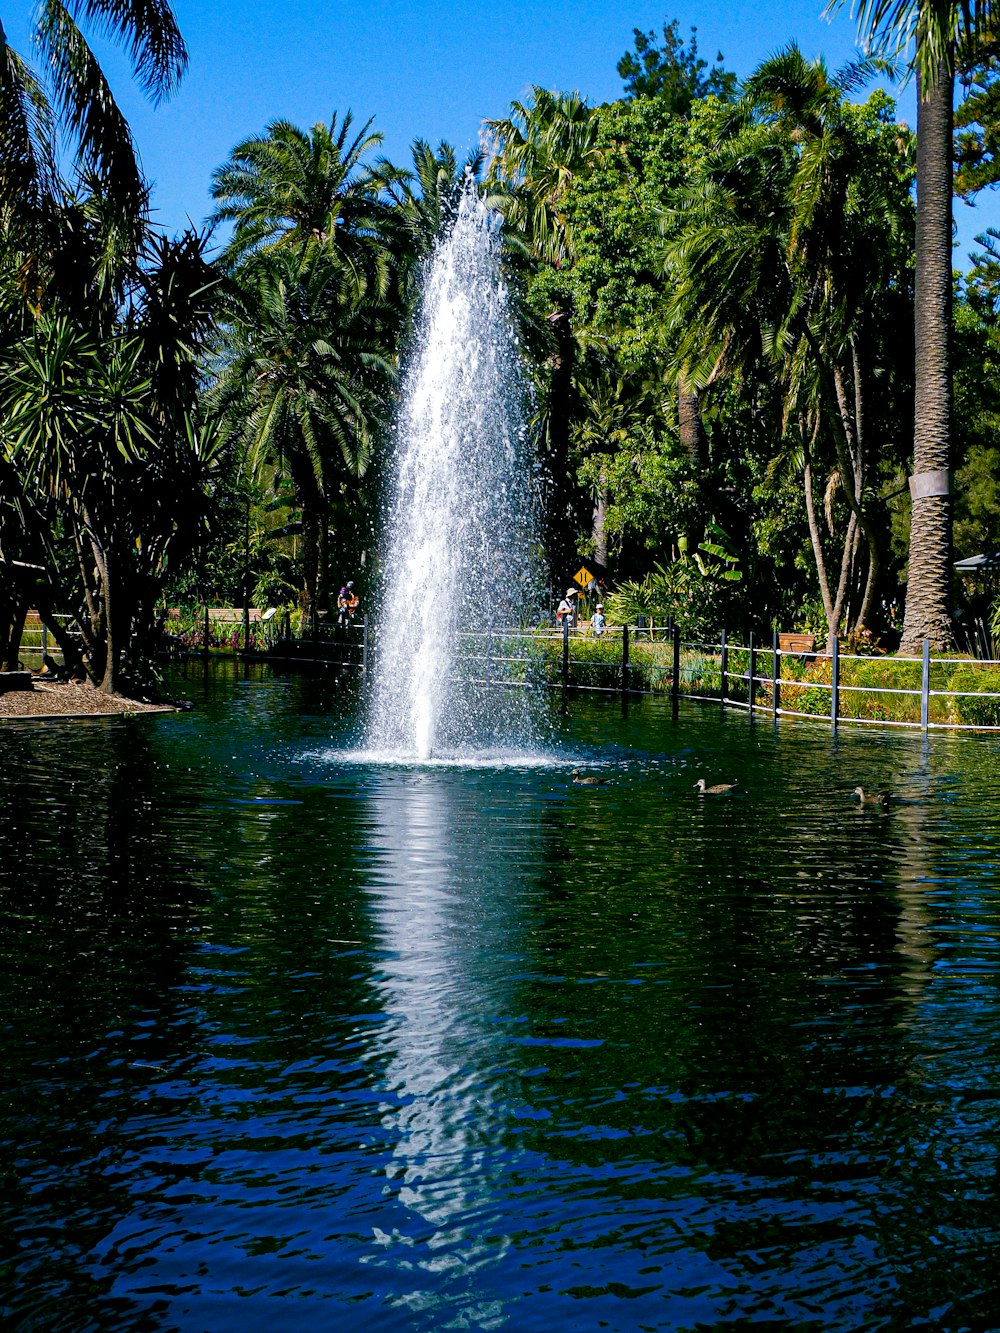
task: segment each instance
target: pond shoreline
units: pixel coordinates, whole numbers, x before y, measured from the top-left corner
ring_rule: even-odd
[[[21,721],[58,719],[65,720],[107,716],[116,717],[141,713],[177,712],[176,706],[171,704],[153,704],[104,693],[88,683],[44,681],[35,679],[30,690],[19,689],[0,692],[0,720],[11,718]]]

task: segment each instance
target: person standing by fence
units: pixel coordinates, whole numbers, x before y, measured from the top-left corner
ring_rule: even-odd
[[[338,611],[337,622],[338,629],[345,631],[352,622],[360,606],[360,601],[354,590],[354,583],[349,581],[340,590],[337,600],[337,607]]]
[[[577,590],[571,587],[567,591],[563,599],[559,602],[556,613],[556,625],[561,628],[564,622],[568,620],[570,628],[574,627],[576,620],[576,606],[573,600],[577,595]]]

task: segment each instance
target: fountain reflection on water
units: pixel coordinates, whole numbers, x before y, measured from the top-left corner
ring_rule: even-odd
[[[524,943],[517,908],[526,874],[520,855],[482,855],[484,825],[495,849],[528,847],[539,857],[540,816],[523,814],[511,830],[509,791],[500,802],[489,775],[424,769],[385,775],[373,787],[368,808],[374,859],[369,894],[380,952],[377,980],[383,1020],[373,1031],[368,1061],[382,1070],[382,1124],[392,1151],[386,1158],[386,1223],[374,1229],[375,1247],[365,1259],[390,1275],[403,1265],[412,1276],[398,1303],[415,1310],[434,1307],[443,1274],[466,1327],[493,1328],[504,1322],[503,1303],[488,1272],[506,1256],[510,1243],[500,1199],[517,1153],[509,1141],[513,1111],[523,1099],[522,1083],[512,1067],[508,1028],[516,1003],[516,962]],[[513,785],[531,789],[527,773]]]
[[[518,618],[532,588],[533,526],[529,466],[525,458],[525,391],[501,264],[497,215],[487,208],[471,184],[463,192],[453,224],[437,246],[428,267],[413,356],[403,382],[396,443],[397,463],[376,647],[377,654],[366,749],[379,758],[425,761],[431,758],[515,754],[531,748],[535,732],[531,691],[485,688],[481,678],[502,676],[503,666],[483,662],[495,626]],[[482,635],[475,649],[456,650],[457,635]]]

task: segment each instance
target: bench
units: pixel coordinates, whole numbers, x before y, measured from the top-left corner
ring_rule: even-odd
[[[815,652],[817,635],[812,634],[796,632],[779,633],[779,648],[782,653],[795,654],[811,654]]]

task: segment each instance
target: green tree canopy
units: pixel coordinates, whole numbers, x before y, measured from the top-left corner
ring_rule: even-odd
[[[634,28],[634,49],[621,57],[616,69],[625,84],[627,98],[659,98],[674,115],[687,116],[695,102],[707,96],[728,100],[735,94],[736,75],[724,69],[722,51],[718,52],[713,67],[698,55],[697,29],[692,25],[690,45],[686,50],[679,32],[679,21],[674,19],[663,24],[661,46],[654,30],[646,32]]]

